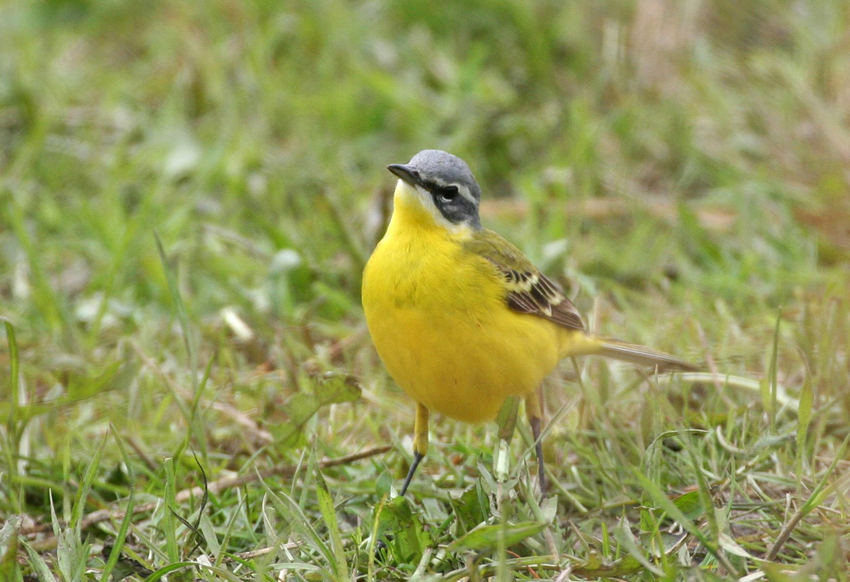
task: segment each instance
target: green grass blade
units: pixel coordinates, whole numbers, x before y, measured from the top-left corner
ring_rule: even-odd
[[[17,582],[22,580],[20,569],[17,560],[19,541],[17,530],[14,526],[10,526],[4,525],[2,544],[0,544],[0,550],[2,550],[2,554],[0,554],[0,579]],[[11,521],[6,523],[11,525]]]
[[[9,351],[9,387],[10,407],[7,419],[7,428],[10,434],[16,433],[17,411],[20,401],[19,354],[16,336],[14,327],[6,318],[1,318],[4,322],[6,339]]]
[[[177,539],[177,525],[178,521],[174,513],[179,509],[176,500],[176,485],[175,462],[174,457],[165,460],[166,476],[162,525],[166,540],[166,553],[170,562],[175,563],[180,561],[180,551]]]
[[[13,200],[7,203],[7,210],[12,231],[25,253],[32,275],[33,291],[33,301],[42,317],[50,328],[61,333],[69,346],[77,346],[75,328],[70,324],[71,318],[64,303],[53,288],[43,265],[43,255],[33,242],[21,206]]]
[[[619,544],[621,549],[625,549],[628,555],[630,556],[643,566],[648,571],[657,576],[663,576],[664,573],[655,565],[650,562],[645,551],[638,547],[637,543],[629,527],[628,522],[622,518],[614,530],[614,536]]]
[[[335,511],[332,497],[322,474],[318,467],[314,467],[314,474],[316,481],[316,491],[318,506],[329,534],[334,558],[333,563],[336,579],[340,582],[349,579],[349,573],[347,560],[345,554],[343,541]]]
[[[832,475],[839,462],[843,460],[850,443],[850,435],[848,435],[837,451],[830,465],[808,498],[783,527],[769,551],[766,559],[770,561],[774,560],[783,546],[804,517],[810,513],[823,502],[824,498],[850,479],[850,475],[845,474],[827,487],[827,482]]]
[[[78,531],[85,511],[86,502],[88,498],[88,494],[97,476],[100,469],[100,463],[108,438],[108,434],[104,434],[88,466],[84,475],[83,480],[78,489],[75,497],[70,525],[71,529]]]
[[[682,512],[653,481],[649,479],[639,471],[634,470],[635,475],[644,491],[648,494],[655,504],[689,533],[695,537],[719,562],[731,572],[735,573],[736,569],[720,551],[717,545],[703,534],[693,521],[687,518]]]
[[[200,449],[204,467],[209,466],[207,436],[206,425],[204,416],[201,412],[200,403],[211,374],[215,359],[215,355],[212,355],[206,366],[202,377],[194,396],[190,412],[189,422],[195,437],[194,441]]]
[[[188,314],[181,296],[174,269],[169,263],[161,240],[155,229],[153,232],[162,267],[166,275],[169,290],[172,300],[177,311],[178,319],[180,323],[185,348],[192,379],[193,394],[197,394],[198,389],[197,362],[195,345],[189,322]]]
[[[769,363],[768,375],[769,387],[769,404],[768,411],[770,423],[771,434],[776,434],[776,415],[778,411],[778,394],[779,390],[778,375],[778,363],[779,341],[781,318],[781,309],[776,317],[775,330],[774,328],[772,351]]]
[[[122,550],[128,533],[133,520],[133,509],[135,505],[135,487],[134,489],[135,477],[132,462],[125,448],[122,440],[118,434],[114,426],[111,425],[110,428],[121,455],[125,467],[127,467],[130,490],[126,505],[124,509],[125,513],[121,523],[112,544],[112,549],[100,577],[100,582],[108,582],[113,571],[122,555]]]
[[[169,574],[183,570],[194,570],[197,566],[197,562],[188,561],[183,562],[174,562],[156,570],[143,580],[146,582],[157,582]],[[187,579],[191,579],[190,575]]]
[[[277,493],[271,489],[265,481],[261,481],[268,497],[279,514],[286,519],[288,525],[319,552],[328,565],[334,565],[336,559],[333,549],[328,546],[324,537],[314,528],[310,519],[293,499],[284,492]],[[335,577],[335,567],[328,573]]]
[[[502,544],[506,549],[526,539],[539,533],[547,527],[549,523],[531,522],[523,522],[515,524],[507,524],[481,525],[454,541],[448,548],[450,552],[471,551],[480,551],[498,549]]]
[[[796,463],[798,474],[803,474],[804,464],[804,460],[807,455],[807,438],[814,405],[814,395],[812,385],[811,373],[807,367],[804,377],[799,399],[797,427],[796,442]]]
[[[28,554],[29,562],[38,578],[39,582],[56,582],[56,578],[54,577],[45,561],[30,545],[23,541],[22,544]]]
[[[3,447],[7,474],[6,478],[10,502],[14,512],[19,515],[22,511],[22,504],[23,485],[18,478],[18,457],[20,445],[19,441],[22,428],[20,424],[19,414],[20,400],[20,358],[14,326],[3,317],[6,339],[9,352],[9,409],[6,421],[6,433],[1,437],[8,442]]]

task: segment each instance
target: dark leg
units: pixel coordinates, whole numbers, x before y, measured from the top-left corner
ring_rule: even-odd
[[[542,392],[542,387],[539,387],[535,394],[530,394],[525,397],[526,412],[535,442],[535,449],[538,467],[538,477],[541,494],[545,495],[547,491],[548,487],[545,470],[542,445],[541,432],[543,411]]]
[[[429,413],[428,409],[421,404],[417,402],[414,429],[414,442],[413,447],[414,459],[408,471],[402,487],[400,491],[400,496],[404,496],[419,465],[427,453],[428,443]],[[376,545],[376,558],[380,558],[388,546],[382,538]]]
[[[424,405],[417,403],[416,408],[414,431],[414,441],[413,446],[414,460],[410,467],[400,492],[400,496],[404,496],[420,463],[425,456],[427,452],[428,445],[429,411]]]
[[[421,461],[425,456],[414,449],[414,459],[409,469],[402,487],[400,492],[400,496],[404,496],[410,484],[415,472]]]
[[[544,496],[547,492],[548,486],[545,470],[541,436],[541,418],[530,418],[530,423],[533,436],[535,440],[535,450],[537,459],[539,484],[541,492]]]

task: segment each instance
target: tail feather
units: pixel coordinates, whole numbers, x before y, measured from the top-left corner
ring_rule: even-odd
[[[664,371],[674,370],[687,371],[695,371],[701,368],[692,363],[669,354],[638,345],[629,343],[614,339],[604,338],[601,342],[601,348],[599,355],[640,365],[656,367]]]

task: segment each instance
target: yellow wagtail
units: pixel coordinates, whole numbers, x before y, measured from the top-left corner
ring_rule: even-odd
[[[394,211],[386,232],[366,265],[363,279],[362,299],[368,327],[380,357],[393,378],[416,403],[414,457],[400,494],[404,495],[421,460],[427,453],[429,410],[469,423],[493,419],[508,396],[522,396],[535,441],[540,487],[545,492],[546,484],[540,438],[542,411],[540,384],[563,357],[595,354],[665,369],[694,369],[694,365],[670,355],[640,346],[587,333],[580,314],[571,301],[514,246],[496,233],[482,227],[479,216],[480,188],[467,164],[458,157],[439,150],[423,150],[405,164],[392,164],[386,168],[399,178],[394,194]]]

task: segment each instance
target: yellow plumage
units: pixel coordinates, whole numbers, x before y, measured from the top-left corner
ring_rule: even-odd
[[[368,326],[377,351],[393,379],[417,402],[415,460],[401,493],[427,450],[428,410],[462,421],[477,422],[493,419],[508,396],[523,396],[535,437],[539,437],[542,411],[537,392],[542,381],[566,356],[600,354],[645,364],[687,368],[691,365],[668,354],[587,333],[573,304],[512,245],[494,233],[482,228],[478,219],[478,186],[465,164],[450,154],[428,150],[415,156],[408,166],[389,166],[400,179],[394,194],[394,211],[386,233],[368,262],[363,276],[362,299]],[[538,461],[542,488],[545,480],[538,441]]]
[[[506,397],[533,392],[559,360],[560,331],[557,326],[543,319],[511,312],[506,305],[504,285],[493,266],[481,257],[463,252],[461,242],[473,234],[467,228],[452,233],[437,225],[416,200],[407,200],[403,182],[395,196],[395,211],[386,235],[374,252],[363,276],[363,303],[371,335],[382,360],[393,378],[415,400],[429,409],[461,421],[478,422],[493,419]]]

